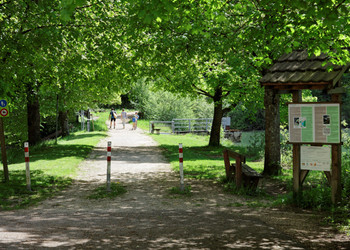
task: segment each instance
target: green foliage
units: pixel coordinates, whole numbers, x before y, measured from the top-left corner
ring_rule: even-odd
[[[293,156],[292,149],[292,145],[287,143],[289,140],[289,132],[286,126],[281,125],[280,128],[280,139],[281,157],[281,166],[286,169],[292,166]]]
[[[108,120],[109,112],[97,112],[93,114],[94,117],[98,117],[98,119],[94,121],[94,131],[107,131],[108,129],[108,125],[107,127],[106,122],[107,118]],[[92,125],[91,126],[92,128]]]
[[[166,91],[156,90],[154,84],[147,85],[144,78],[138,82],[133,89],[130,95],[131,101],[135,108],[144,114],[144,118],[151,120],[170,121],[176,118],[210,118],[212,115],[213,105],[208,103],[205,98],[201,98],[193,99],[189,97],[182,96]]]
[[[241,105],[239,105],[228,113],[227,116],[231,117],[231,128],[232,128],[245,131],[258,130],[263,130],[265,127],[265,121],[263,111],[262,109],[257,110],[254,108],[252,109],[248,109]]]
[[[106,184],[104,185],[102,185],[94,189],[91,194],[86,197],[89,199],[100,199],[109,198],[111,199],[121,195],[127,192],[127,189],[121,183],[117,182],[118,183],[112,182],[110,188],[112,190],[108,191],[107,192],[107,188]]]
[[[350,129],[348,128],[342,132],[342,140],[343,144],[342,149],[342,178],[343,194],[343,198],[345,201],[345,203],[350,204]],[[346,125],[346,122],[344,120],[343,125]],[[350,221],[349,224],[350,226]]]
[[[263,156],[263,155],[265,148],[265,135],[266,134],[257,132],[258,133],[254,133],[254,135],[250,137],[248,146],[246,148],[246,154],[247,156],[253,158],[251,159],[260,160]]]
[[[26,174],[24,170],[19,170],[13,171],[11,169],[10,182],[6,183],[0,182],[0,210],[7,210],[23,208],[37,203],[52,196],[61,190],[67,187],[72,183],[72,179],[65,177],[61,177],[48,174],[41,170],[37,170],[31,171],[31,191],[28,191],[26,187]],[[0,175],[3,175],[2,171],[0,171]]]

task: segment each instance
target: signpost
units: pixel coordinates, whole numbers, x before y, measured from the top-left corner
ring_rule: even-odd
[[[8,117],[9,115],[9,113],[7,105],[8,104],[6,100],[2,99],[1,101],[0,99],[0,138],[1,148],[2,160],[3,164],[4,176],[5,182],[7,182],[9,181],[9,177],[7,161],[6,147],[5,142],[5,138],[3,121],[3,117]]]
[[[293,103],[288,104],[289,122],[289,135],[290,143],[293,144],[293,183],[294,197],[297,197],[303,183],[310,170],[323,171],[329,181],[332,191],[332,200],[333,204],[337,204],[341,199],[341,138],[340,115],[340,99],[339,95],[332,95],[332,103],[302,103],[299,92],[293,92]],[[303,145],[308,143],[310,146]]]

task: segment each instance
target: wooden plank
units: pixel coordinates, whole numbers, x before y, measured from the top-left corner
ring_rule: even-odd
[[[239,188],[241,187],[242,183],[242,163],[240,159],[236,158],[236,166],[235,175],[236,187]]]
[[[225,168],[226,176],[228,180],[231,180],[232,176],[232,171],[229,169],[231,169],[230,165],[230,161],[229,157],[228,150],[224,150],[223,152],[224,156],[224,160]]]
[[[229,157],[235,158],[236,160],[238,159],[243,162],[244,162],[245,164],[246,160],[245,156],[240,154],[233,151],[227,150]]]
[[[327,142],[323,143],[307,142],[285,142],[288,144],[297,145],[310,144],[312,146],[316,146],[331,145],[343,145],[343,142],[337,143],[325,143]]]
[[[242,170],[243,174],[247,175],[248,176],[257,177],[261,178],[262,176],[262,175],[247,165],[246,164],[242,164]]]
[[[300,189],[300,151],[300,145],[293,145],[293,190],[294,194],[298,193]]]
[[[331,84],[331,82],[305,82],[287,83],[282,83],[278,82],[276,83],[261,83],[262,86],[269,86],[267,87],[276,86],[286,87],[291,86],[304,86],[308,85],[315,86],[322,86]]]
[[[343,87],[336,87],[338,88],[333,88],[335,89],[328,90],[328,94],[344,94],[346,93],[346,89]]]
[[[341,200],[341,149],[341,145],[332,145],[332,159],[331,180],[331,184],[332,194],[331,192],[332,198],[332,202],[333,204],[337,204],[342,201]],[[341,102],[341,96],[338,94],[334,94],[330,97],[332,97],[332,101],[337,102]],[[339,133],[341,139],[341,129]],[[339,122],[340,124],[340,120],[341,114],[339,118]]]
[[[300,181],[300,145],[296,144],[293,144],[293,195],[295,199],[300,191],[301,182]],[[297,103],[302,101],[301,92],[302,91],[294,91],[293,94],[293,103]]]
[[[309,170],[301,170],[300,173],[300,185],[302,185],[309,172]]]

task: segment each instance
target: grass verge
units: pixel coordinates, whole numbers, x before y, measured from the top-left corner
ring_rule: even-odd
[[[112,182],[110,188],[111,189],[108,193],[107,189],[106,184],[102,185],[98,187],[88,196],[86,197],[89,199],[95,199],[114,198],[127,192],[127,191],[126,187],[122,185],[118,182],[116,183]]]
[[[72,133],[68,137],[60,138],[56,144],[54,140],[44,142],[38,145],[30,147],[30,162],[31,184],[31,192],[26,189],[26,178],[24,156],[24,149],[12,148],[9,155],[14,156],[9,158],[9,183],[0,182],[0,210],[6,210],[23,208],[41,201],[53,195],[58,191],[64,189],[72,183],[72,179],[76,176],[79,164],[85,159],[99,141],[107,135],[105,123],[104,112],[96,122],[95,120],[95,131],[91,132],[80,131]],[[0,176],[4,176],[3,170],[0,170]]]

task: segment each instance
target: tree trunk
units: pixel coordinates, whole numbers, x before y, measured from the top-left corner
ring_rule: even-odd
[[[68,117],[68,111],[59,111],[59,122],[62,132],[62,137],[69,135]]]
[[[34,145],[40,142],[41,141],[40,130],[40,107],[38,95],[32,91],[28,91],[27,96],[27,112],[28,132],[28,141],[30,145]]]
[[[219,87],[215,90],[214,101],[214,115],[213,120],[210,137],[209,144],[209,146],[219,146],[220,144],[220,139],[221,123],[223,115],[222,98],[222,89],[223,88]]]
[[[279,103],[280,97],[275,91],[271,89],[265,88],[265,149],[265,156],[264,169],[263,173],[266,175],[276,175],[280,174],[281,170],[280,161],[281,160],[280,155],[280,120]]]

